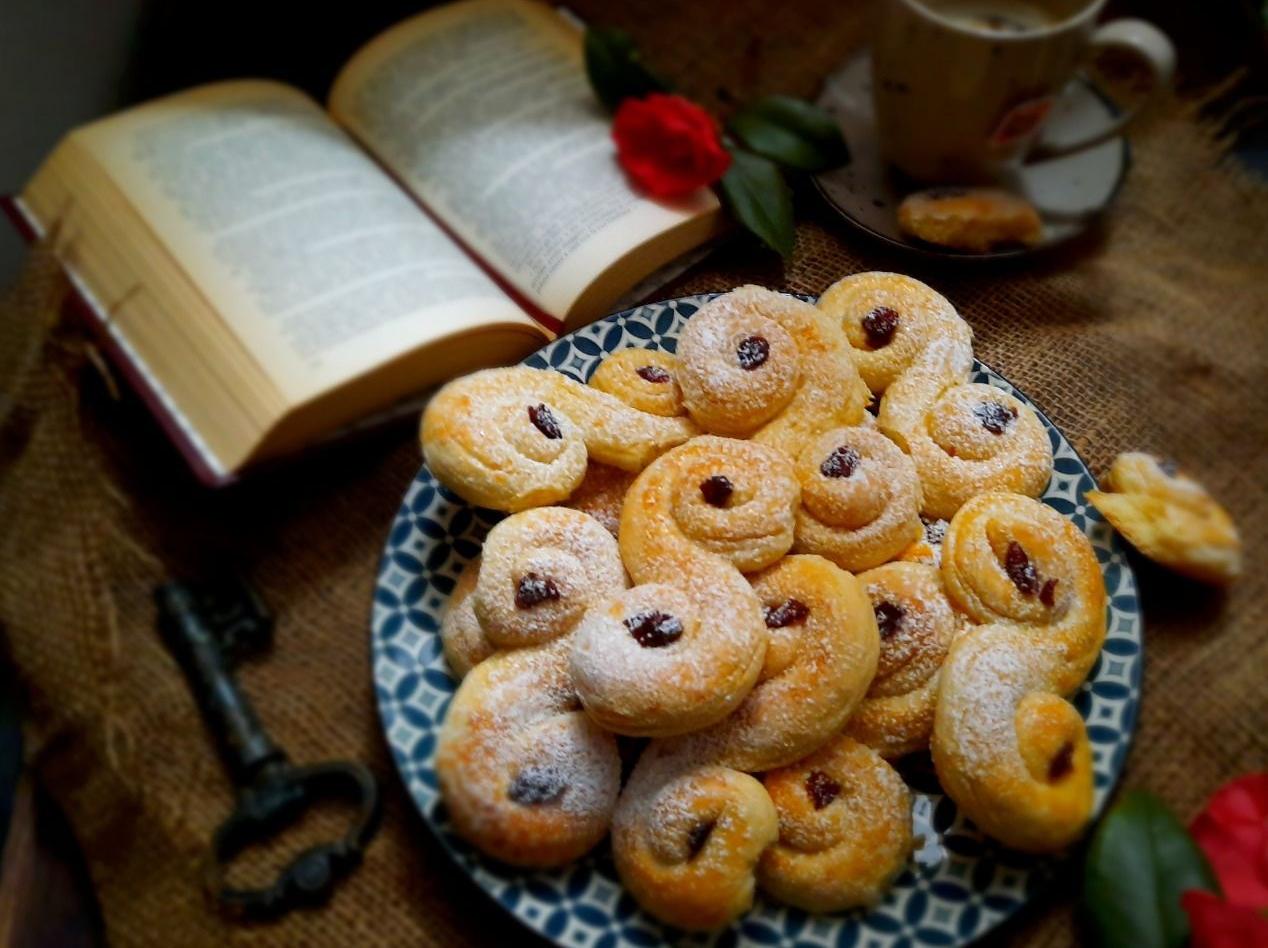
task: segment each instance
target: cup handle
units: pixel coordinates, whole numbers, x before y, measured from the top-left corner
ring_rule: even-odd
[[[1064,156],[1102,143],[1120,134],[1137,116],[1142,105],[1169,85],[1174,74],[1176,55],[1174,44],[1162,31],[1147,21],[1131,18],[1108,21],[1092,33],[1087,55],[1092,80],[1104,94],[1104,87],[1118,88],[1137,93],[1137,100],[1123,109],[1106,125],[1074,141],[1049,142],[1039,141],[1027,157],[1028,163]]]

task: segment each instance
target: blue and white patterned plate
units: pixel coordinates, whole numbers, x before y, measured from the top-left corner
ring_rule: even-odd
[[[1044,888],[1055,867],[1054,861],[1012,852],[985,839],[941,793],[926,758],[902,769],[915,792],[915,826],[925,843],[882,902],[870,910],[817,916],[759,899],[753,911],[725,931],[712,935],[689,935],[669,929],[642,913],[620,886],[606,845],[579,863],[558,872],[535,872],[513,869],[483,857],[454,834],[438,792],[434,763],[437,731],[456,687],[443,659],[438,633],[442,611],[463,566],[480,551],[484,535],[501,514],[472,507],[441,486],[424,464],[408,490],[388,536],[377,580],[371,623],[373,673],[383,726],[400,774],[424,818],[458,865],[520,922],[559,945],[592,948],[680,943],[689,945],[899,948],[964,945],[996,926]],[[1099,812],[1119,776],[1135,725],[1140,695],[1142,628],[1135,579],[1112,530],[1084,500],[1095,481],[1064,436],[1040,413],[1054,449],[1054,474],[1043,499],[1088,534],[1102,567],[1109,596],[1109,634],[1101,657],[1073,702],[1087,721],[1094,757],[1096,805]],[[674,351],[679,328],[710,296],[694,296],[620,312],[557,340],[526,359],[526,365],[553,369],[585,382],[606,354],[629,346]],[[977,363],[973,380],[995,385],[1030,404],[1027,398],[989,368]]]

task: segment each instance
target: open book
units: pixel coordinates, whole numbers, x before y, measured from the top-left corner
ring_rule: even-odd
[[[297,449],[458,373],[518,359],[550,338],[550,332],[598,318],[632,285],[715,234],[720,220],[718,201],[707,189],[674,206],[643,199],[631,189],[614,159],[609,124],[585,82],[580,31],[553,10],[524,0],[468,0],[414,17],[378,37],[345,64],[324,110],[296,89],[269,81],[230,81],[176,94],[77,129],[62,141],[15,202],[35,234],[56,233],[56,250],[116,352],[204,480],[222,483],[257,461]]]

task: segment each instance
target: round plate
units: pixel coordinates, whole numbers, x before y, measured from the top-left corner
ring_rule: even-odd
[[[985,839],[940,792],[926,755],[902,766],[915,792],[914,823],[924,845],[883,901],[872,910],[817,916],[762,900],[731,928],[713,935],[688,935],[669,929],[642,913],[618,883],[606,843],[578,864],[555,872],[516,870],[483,857],[454,834],[439,796],[434,764],[437,731],[456,686],[445,665],[438,633],[442,612],[462,567],[480,551],[484,535],[501,514],[473,507],[439,485],[425,464],[410,486],[388,536],[377,579],[371,623],[373,671],[382,724],[400,774],[423,817],[463,871],[526,926],[562,946],[589,948],[672,943],[732,945],[865,946],[961,945],[981,936],[1042,890],[1052,873],[1053,861],[1012,852]],[[1041,413],[1054,450],[1054,474],[1043,499],[1087,533],[1101,563],[1109,596],[1108,637],[1101,657],[1073,702],[1087,721],[1094,757],[1096,805],[1099,813],[1120,772],[1135,723],[1140,693],[1142,630],[1135,579],[1109,527],[1083,499],[1094,480],[1068,441]],[[679,328],[711,295],[647,305],[611,316],[555,341],[524,361],[586,381],[605,354],[629,347],[674,349]],[[977,364],[973,380],[992,384],[1029,403],[1026,397],[985,366]]]
[[[815,176],[816,185],[827,201],[850,222],[883,242],[924,256],[981,260],[1020,256],[1054,246],[1081,234],[1117,194],[1130,163],[1127,139],[1117,138],[1064,157],[1022,166],[1003,187],[1026,198],[1039,211],[1045,229],[1039,246],[980,253],[953,250],[911,240],[898,229],[897,206],[914,186],[897,183],[881,153],[875,127],[870,54],[862,51],[826,81],[818,103],[837,118],[852,155],[849,165]],[[1044,140],[1054,144],[1077,140],[1111,122],[1117,110],[1088,83],[1074,79],[1058,99],[1044,132]]]

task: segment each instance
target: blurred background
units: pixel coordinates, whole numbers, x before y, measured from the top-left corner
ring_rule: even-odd
[[[250,75],[283,79],[321,98],[341,63],[362,43],[395,22],[433,4],[392,0],[368,0],[326,8],[315,22],[311,4],[273,0],[220,0],[214,4],[177,0],[5,0],[0,7],[0,193],[16,192],[65,130],[130,103],[209,80]],[[1268,169],[1268,136],[1263,119],[1268,115],[1268,4],[1263,0],[1123,0],[1109,5],[1111,15],[1145,15],[1176,39],[1180,55],[1179,72],[1181,87],[1193,92],[1240,75],[1240,81],[1211,107],[1239,139],[1238,154]],[[6,229],[0,235],[0,286],[12,280],[23,250],[20,241]]]
[[[210,80],[248,76],[280,78],[322,98],[339,67],[357,47],[393,23],[432,4],[398,0],[366,0],[324,8],[314,17],[314,4],[274,0],[218,0],[214,3],[173,0],[4,0],[0,5],[0,193],[17,192],[66,130],[131,103]],[[1229,136],[1234,158],[1268,176],[1268,8],[1266,0],[1122,0],[1109,4],[1110,15],[1145,15],[1173,37],[1179,50],[1179,84]],[[10,822],[19,757],[14,690],[0,655],[0,853],[7,834],[22,833],[29,851],[45,850],[15,871],[29,873],[26,889],[46,907],[46,926],[29,944],[96,944],[99,934],[67,827],[37,788],[23,806],[35,820]],[[9,228],[0,226],[0,286],[8,285],[20,267],[24,246]],[[5,893],[0,889],[0,948],[11,944],[5,933]],[[648,31],[656,29],[655,2],[641,2]],[[666,63],[663,68],[670,77],[682,64]],[[75,889],[90,907],[75,907]]]

